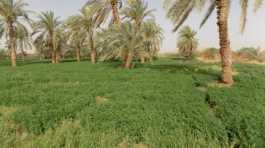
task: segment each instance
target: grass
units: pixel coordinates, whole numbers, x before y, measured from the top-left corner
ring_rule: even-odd
[[[213,148],[230,147],[254,147],[261,148],[265,146],[265,66],[235,64],[235,68],[239,74],[235,76],[236,84],[232,87],[214,87],[211,83],[218,81],[219,68],[215,65],[202,63],[195,61],[187,61],[162,59],[143,66],[137,64],[133,70],[125,70],[118,67],[119,63],[101,63],[93,65],[86,61],[80,63],[68,62],[55,65],[38,62],[22,63],[15,69],[8,67],[6,63],[0,66],[0,142],[2,148],[16,147],[21,148],[76,147],[87,148],[161,148],[186,147],[190,148],[205,147]]]

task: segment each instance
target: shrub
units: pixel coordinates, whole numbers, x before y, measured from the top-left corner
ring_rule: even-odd
[[[179,53],[186,58],[193,58],[194,56],[194,54],[199,44],[198,39],[196,37],[197,32],[196,32],[189,27],[190,26],[184,26],[180,31],[177,46],[179,50]]]
[[[220,58],[219,53],[219,49],[215,48],[208,48],[206,49],[201,52],[200,51],[200,55],[203,59],[208,60],[218,60]]]

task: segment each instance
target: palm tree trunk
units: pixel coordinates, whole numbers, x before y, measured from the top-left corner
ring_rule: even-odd
[[[112,12],[114,23],[118,24],[122,23],[121,22],[118,10],[118,5],[117,0],[111,0]]]
[[[145,56],[141,54],[140,56],[140,60],[141,64],[145,64]]]
[[[97,54],[96,49],[94,44],[93,35],[90,35],[90,41],[91,55],[91,61],[94,65],[97,61],[96,58],[97,58]]]
[[[52,57],[52,63],[55,64],[56,62],[56,52],[53,48],[51,52],[52,52],[51,59]]]
[[[77,47],[76,50],[76,58],[77,62],[80,62],[81,61],[81,57],[80,50],[81,52],[80,47]]]
[[[55,55],[55,63],[57,63],[57,65],[60,61],[60,51],[56,50]]]
[[[13,23],[12,21],[8,23],[9,38],[8,43],[8,49],[10,53],[11,62],[11,66],[14,67],[16,67],[16,34],[14,28]]]
[[[132,65],[133,56],[132,52],[129,52],[127,56],[124,68],[129,69],[133,66]]]
[[[230,43],[228,35],[228,6],[228,0],[216,0],[217,11],[217,15],[219,31],[220,48],[220,52],[222,63],[222,82],[226,84],[232,85],[234,83],[232,73],[232,53],[230,47]]]

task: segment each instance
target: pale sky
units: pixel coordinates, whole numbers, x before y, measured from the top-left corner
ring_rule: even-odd
[[[250,6],[247,27],[244,34],[242,36],[239,30],[240,9],[239,8],[239,0],[233,0],[230,15],[230,33],[231,45],[234,50],[238,49],[245,46],[249,46],[260,47],[265,48],[265,7],[262,7],[258,13],[254,14]],[[61,16],[62,19],[72,15],[76,14],[78,11],[87,0],[25,0],[29,5],[29,9],[37,12],[50,10],[54,11],[57,16]],[[202,18],[205,12],[194,11],[194,12],[187,21],[184,25],[189,25],[198,32],[198,36],[200,43],[200,48],[211,47],[218,47],[218,38],[216,22],[216,14],[214,13],[206,24],[202,29],[199,29],[199,25]],[[176,52],[176,47],[177,33],[173,33],[172,30],[173,27],[171,23],[165,16],[165,12],[163,9],[163,0],[146,0],[148,3],[150,8],[156,9],[155,15],[157,21],[163,29],[165,38],[163,43],[162,52]]]

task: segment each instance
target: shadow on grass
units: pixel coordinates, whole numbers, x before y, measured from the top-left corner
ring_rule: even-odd
[[[157,70],[160,71],[165,71],[171,73],[177,73],[179,72],[187,74],[200,74],[210,76],[216,78],[214,79],[219,79],[219,74],[215,71],[202,68],[202,67],[206,65],[201,65],[203,64],[196,65],[196,63],[183,62],[181,63],[177,63],[163,64],[153,65],[147,66],[151,69]]]

